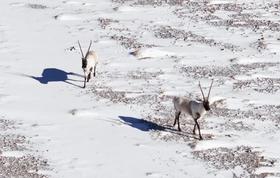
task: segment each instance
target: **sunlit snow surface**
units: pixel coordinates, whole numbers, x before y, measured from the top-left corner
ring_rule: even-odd
[[[160,177],[190,177],[194,178],[209,177],[246,177],[255,176],[280,177],[279,124],[280,116],[280,10],[279,1],[247,0],[180,1],[176,0],[165,1],[157,0],[81,0],[46,1],[40,0],[1,0],[0,5],[0,103],[1,117],[21,124],[10,132],[26,136],[29,143],[26,150],[1,150],[1,157],[18,159],[27,154],[39,155],[48,162],[48,167],[39,167],[36,173],[57,178],[65,178],[120,177],[125,178]],[[212,78],[214,83],[210,97],[212,109],[205,117],[199,120],[204,140],[200,141],[197,136],[192,134],[193,120],[184,114],[180,119],[182,132],[178,132],[176,127],[172,127],[174,116],[172,100],[173,96],[185,96],[197,99],[202,97],[197,83],[200,81],[205,92],[207,92]],[[93,41],[92,49],[96,51],[99,57],[96,77],[91,80],[83,90],[83,72],[81,68],[81,55],[77,43],[79,39],[84,51],[88,48],[89,42]],[[7,133],[3,128],[1,134]]]

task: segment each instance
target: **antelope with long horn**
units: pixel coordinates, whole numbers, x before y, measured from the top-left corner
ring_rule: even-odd
[[[86,83],[91,79],[93,72],[93,77],[95,77],[96,73],[96,67],[98,63],[98,59],[97,55],[95,51],[91,51],[90,49],[92,44],[92,40],[91,40],[87,51],[85,56],[82,49],[79,40],[78,43],[82,57],[82,68],[84,72],[84,88],[86,87]]]
[[[213,80],[212,80],[207,97],[205,97],[199,81],[199,87],[201,91],[203,97],[203,101],[199,101],[183,97],[175,97],[173,98],[173,102],[175,109],[175,120],[173,126],[175,126],[177,122],[178,124],[178,130],[181,131],[179,119],[180,115],[182,112],[186,113],[191,116],[194,120],[195,124],[193,130],[193,134],[196,134],[196,127],[198,128],[199,134],[199,139],[201,140],[202,138],[198,121],[199,118],[203,117],[203,116],[206,112],[210,110],[209,99],[210,94],[213,82]]]

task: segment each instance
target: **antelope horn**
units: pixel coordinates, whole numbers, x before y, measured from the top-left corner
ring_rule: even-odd
[[[207,98],[209,99],[210,93],[212,88],[213,80],[213,78],[209,89],[208,96]]]
[[[79,40],[78,43],[82,57],[83,59],[84,57],[84,56]]]
[[[203,91],[201,87],[200,82],[199,83],[199,87],[201,91],[203,98],[204,102],[205,101],[205,97]]]
[[[92,40],[90,40],[90,45],[89,45],[86,55],[88,53],[90,49],[92,44]]]

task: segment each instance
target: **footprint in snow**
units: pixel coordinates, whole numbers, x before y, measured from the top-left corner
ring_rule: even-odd
[[[92,3],[85,3],[77,1],[63,1],[63,3],[69,5],[74,6],[72,5],[79,6],[89,6],[94,4]]]
[[[82,2],[74,1],[63,1],[64,4],[75,5],[82,5]]]
[[[139,143],[137,143],[133,145],[136,145],[134,146],[141,147],[147,147],[147,145]]]
[[[98,114],[92,110],[90,109],[73,109],[68,112],[74,116],[82,117],[85,116],[98,116]]]
[[[141,59],[158,58],[163,57],[170,56],[174,55],[174,53],[165,51],[159,49],[153,48],[139,48],[135,50],[130,52],[129,54],[136,57],[136,58]]]
[[[165,177],[169,177],[166,175],[164,175],[160,173],[152,172],[146,172],[146,176],[149,177],[156,177],[160,178]]]
[[[62,21],[76,21],[81,20],[81,18],[74,14],[58,14],[60,15],[56,15],[55,14],[54,19]]]

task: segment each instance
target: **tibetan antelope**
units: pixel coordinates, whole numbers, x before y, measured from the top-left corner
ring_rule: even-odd
[[[203,101],[198,101],[183,97],[175,97],[173,98],[173,102],[175,109],[175,120],[173,126],[175,126],[177,122],[178,124],[178,130],[181,131],[179,120],[180,115],[182,112],[186,113],[191,116],[194,119],[195,123],[193,130],[193,134],[195,134],[196,128],[197,126],[199,133],[199,138],[202,139],[202,137],[200,131],[200,127],[198,123],[198,119],[202,117],[206,112],[210,110],[209,99],[210,94],[213,82],[213,79],[212,81],[209,90],[207,98],[205,98],[205,97],[199,81],[199,87],[201,91],[203,97]]]
[[[82,57],[82,68],[84,72],[84,89],[86,86],[86,82],[90,82],[89,81],[92,75],[92,71],[95,78],[96,72],[96,67],[98,63],[98,59],[97,55],[95,51],[90,51],[91,45],[92,45],[92,41],[91,40],[87,51],[85,57],[83,52],[79,40],[78,43]]]

